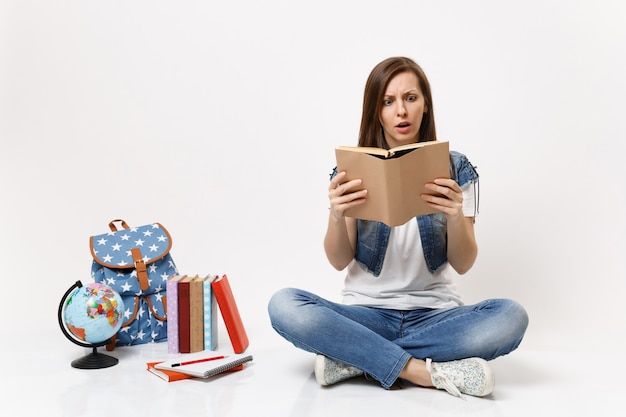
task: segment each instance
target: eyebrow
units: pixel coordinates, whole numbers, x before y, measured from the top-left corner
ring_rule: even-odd
[[[415,94],[419,92],[419,89],[415,88],[413,88],[403,93],[403,95],[411,94]],[[393,95],[389,94],[385,93],[383,97],[396,97]]]

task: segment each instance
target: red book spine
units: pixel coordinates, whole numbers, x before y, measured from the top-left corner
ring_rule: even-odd
[[[228,333],[230,339],[235,353],[241,353],[245,351],[250,343],[236,303],[227,276],[224,275],[215,279],[211,285]]]
[[[179,349],[180,353],[191,353],[190,342],[190,279],[193,277],[186,277],[178,283],[178,315],[179,345]]]

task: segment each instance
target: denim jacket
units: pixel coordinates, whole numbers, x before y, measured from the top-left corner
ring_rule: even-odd
[[[357,240],[355,258],[364,268],[375,276],[380,276],[391,230],[386,224],[380,222],[358,219],[357,224]],[[436,213],[415,217],[418,224],[426,264],[431,272],[435,272],[447,262],[447,220],[444,213]],[[463,186],[470,182],[478,183],[478,174],[465,155],[451,150],[451,175],[459,185]],[[337,173],[336,167],[331,174],[331,180]],[[478,195],[476,201],[476,212],[478,208]]]

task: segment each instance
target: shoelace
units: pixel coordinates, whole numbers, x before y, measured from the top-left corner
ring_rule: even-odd
[[[426,360],[426,367],[431,376],[433,383],[437,382],[437,388],[443,388],[449,393],[457,397],[464,399],[456,383],[461,384],[464,377],[461,372],[457,372],[443,371],[435,369],[432,365],[432,361],[429,357]]]

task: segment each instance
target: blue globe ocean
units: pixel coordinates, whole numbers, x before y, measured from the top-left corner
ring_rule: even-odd
[[[109,286],[99,283],[91,283],[75,289],[66,299],[64,308],[63,321],[70,334],[78,340],[85,343],[96,344],[104,342],[116,334],[122,325],[124,306],[121,296]]]

